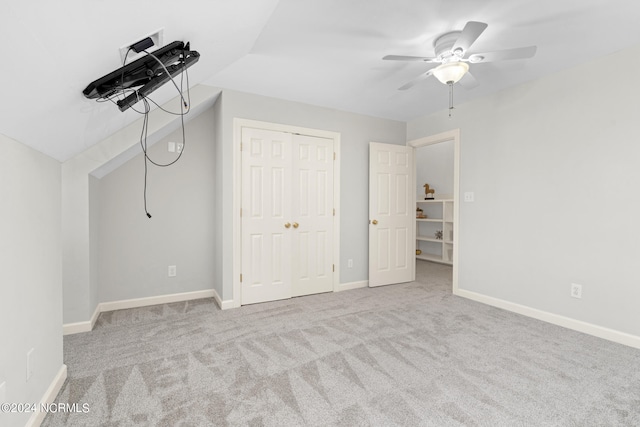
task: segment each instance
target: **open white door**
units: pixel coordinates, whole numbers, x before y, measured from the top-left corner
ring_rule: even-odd
[[[370,143],[369,201],[369,286],[371,287],[411,281],[415,279],[415,201],[413,151],[413,147],[378,143]]]

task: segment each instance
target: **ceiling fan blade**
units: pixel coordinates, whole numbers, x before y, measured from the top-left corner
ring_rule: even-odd
[[[462,49],[462,53],[466,52],[469,48],[477,39],[487,27],[488,25],[485,23],[474,21],[469,21],[465,26],[461,34],[456,41],[452,49],[451,49],[454,53],[457,50]]]
[[[433,70],[430,70],[422,74],[415,79],[404,85],[399,88],[398,90],[406,90],[412,87],[416,84],[424,80],[430,76],[432,75]]]
[[[382,58],[384,60],[389,60],[410,61],[417,61],[432,62],[436,61],[436,58],[412,56],[392,55],[388,55]]]
[[[469,72],[467,72],[458,83],[459,84],[464,88],[468,90],[476,87],[480,84],[478,82],[473,75]]]
[[[527,47],[517,48],[491,52],[473,54],[469,56],[468,61],[472,63],[481,63],[499,61],[504,60],[525,59],[533,57],[537,50],[537,46],[529,46]]]

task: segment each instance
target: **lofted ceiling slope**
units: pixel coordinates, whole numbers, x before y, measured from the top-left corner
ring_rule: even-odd
[[[88,83],[121,66],[119,48],[136,41],[157,30],[163,28],[165,44],[175,40],[189,41],[202,57],[189,71],[190,84],[209,85],[403,121],[447,108],[448,89],[432,77],[404,92],[396,89],[430,68],[426,63],[382,61],[383,55],[433,56],[433,41],[445,32],[462,29],[468,20],[486,22],[489,26],[469,51],[482,52],[532,45],[538,45],[537,55],[532,59],[470,65],[479,86],[468,90],[456,87],[456,104],[559,71],[640,43],[636,22],[640,16],[640,3],[623,0],[584,0],[580,1],[530,0],[303,0],[186,0],[182,1],[68,0],[61,2],[34,0],[4,4],[1,18],[0,35],[6,47],[0,108],[0,132],[61,161],[66,161],[139,118],[134,111],[122,113],[114,105],[85,99],[81,92]],[[160,104],[176,95],[169,84],[151,95]]]

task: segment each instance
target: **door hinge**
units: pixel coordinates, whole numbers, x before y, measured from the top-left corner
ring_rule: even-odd
[[[332,271],[335,272],[335,264],[333,264],[332,267]]]
[[[240,208],[240,217],[242,217],[242,208]]]
[[[240,282],[244,281],[243,280],[243,277],[241,273],[240,275]]]
[[[240,151],[243,151],[243,145],[244,144],[240,143]]]
[[[336,154],[334,151],[333,155],[333,159],[335,162],[336,158]]]
[[[335,208],[333,208],[333,216],[335,216],[336,212],[335,213]]]

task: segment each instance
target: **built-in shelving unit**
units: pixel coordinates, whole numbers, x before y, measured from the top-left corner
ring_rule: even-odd
[[[416,249],[420,250],[421,254],[416,254],[416,258],[424,260],[452,265],[453,261],[453,199],[436,199],[434,200],[417,200],[416,204],[418,208],[422,209],[424,217],[416,217]],[[439,232],[441,232],[441,238],[438,237]]]

